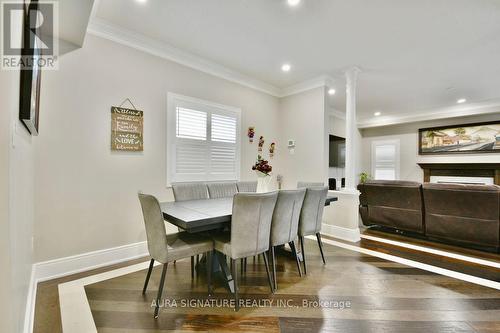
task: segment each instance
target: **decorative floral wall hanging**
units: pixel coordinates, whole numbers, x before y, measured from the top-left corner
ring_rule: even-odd
[[[275,144],[273,141],[270,145],[269,150],[269,154],[271,158],[274,156],[275,148]]]
[[[262,136],[260,136],[258,146],[258,152],[262,152],[265,141],[264,142],[264,137]]]
[[[252,143],[253,143],[254,139],[255,131],[255,127],[252,126],[248,128],[247,135],[249,139],[249,142]]]

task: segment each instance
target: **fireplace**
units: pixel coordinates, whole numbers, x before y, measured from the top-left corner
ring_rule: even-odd
[[[500,163],[418,163],[424,172],[424,182],[451,182],[470,183],[493,184],[500,185]]]

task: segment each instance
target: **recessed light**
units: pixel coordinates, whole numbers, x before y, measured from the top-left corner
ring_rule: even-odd
[[[334,95],[336,92],[336,90],[332,88],[331,87],[328,91],[329,96],[330,95]]]
[[[287,0],[289,5],[293,7],[298,5],[299,4],[301,0]]]
[[[136,0],[136,2],[141,3],[145,3],[148,1],[146,0]]]
[[[379,111],[375,112],[374,111],[374,116],[380,116],[382,113]]]
[[[457,102],[458,104],[462,104],[466,102],[467,100],[464,98],[460,98],[462,99],[458,99]]]
[[[287,63],[286,63],[281,66],[281,70],[284,72],[289,72],[291,68],[291,65]]]

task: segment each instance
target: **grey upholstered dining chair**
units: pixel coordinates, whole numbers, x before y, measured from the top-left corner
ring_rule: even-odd
[[[233,197],[238,191],[237,186],[235,182],[222,182],[218,183],[208,183],[207,185],[210,199]]]
[[[269,247],[269,241],[272,217],[278,194],[277,192],[269,192],[267,193],[239,193],[234,196],[232,212],[231,229],[230,233],[222,233],[214,236],[214,250],[231,258],[232,280],[234,284],[235,310],[238,311],[239,307],[239,298],[237,268],[237,260],[261,254],[263,256],[271,292],[273,292],[273,288],[267,254]]]
[[[207,185],[204,183],[196,182],[198,183],[180,183],[172,184],[172,187],[174,196],[174,200],[178,202],[180,201],[197,200],[209,199],[209,195]],[[194,278],[195,264],[195,257],[191,257],[191,277]],[[196,265],[198,265],[200,257],[196,256]],[[180,233],[183,229],[179,228]]]
[[[257,189],[257,181],[244,181],[240,182],[237,182],[238,193],[239,192],[251,192],[255,193]]]
[[[209,199],[209,195],[207,185],[204,183],[179,183],[175,184],[172,184],[172,187],[175,201],[199,200],[205,199]]]
[[[151,258],[148,271],[143,289],[143,296],[146,292],[147,288],[155,260],[163,264],[163,268],[161,276],[154,314],[154,318],[158,318],[160,299],[161,299],[166,275],[168,263],[177,260],[200,254],[207,254],[207,275],[208,293],[211,294],[211,274],[213,242],[209,237],[205,237],[198,234],[192,234],[185,232],[180,232],[175,234],[167,235],[162,212],[158,201],[154,196],[138,193],[142,209],[146,231],[148,248]]]
[[[306,192],[302,209],[300,215],[298,233],[300,239],[302,256],[303,258],[304,274],[307,274],[306,259],[304,248],[304,236],[312,235],[316,235],[323,263],[326,263],[323,251],[322,243],[320,234],[324,207],[328,190],[328,187],[324,186],[325,187],[309,187]]]
[[[307,188],[312,187],[325,186],[325,184],[321,182],[309,182],[299,181],[297,185],[297,188]]]
[[[272,261],[272,268],[274,287],[275,291],[277,288],[276,264],[275,247],[289,243],[290,248],[291,248],[297,264],[297,268],[300,276],[302,276],[299,260],[294,242],[298,234],[298,229],[299,219],[306,191],[306,189],[300,189],[296,190],[283,190],[279,191],[277,200],[273,215],[271,226],[270,249]]]

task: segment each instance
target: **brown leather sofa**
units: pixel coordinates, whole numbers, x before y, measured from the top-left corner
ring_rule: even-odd
[[[371,181],[357,186],[361,193],[359,209],[363,223],[367,225],[375,225],[403,231],[408,231],[420,234],[430,239],[489,251],[500,252],[500,186],[492,185],[442,184],[408,182],[400,181]]]
[[[425,211],[426,233],[428,237],[449,242],[458,243],[468,246],[498,251],[500,238],[500,225],[499,221],[500,211],[500,186],[492,185],[441,184],[425,183],[423,187],[423,192]]]
[[[379,225],[396,229],[420,233],[424,234],[424,228],[422,207],[423,205],[421,184],[417,182],[403,181],[369,181],[365,183],[357,186],[361,193],[360,198],[360,212],[364,224],[369,225]]]

